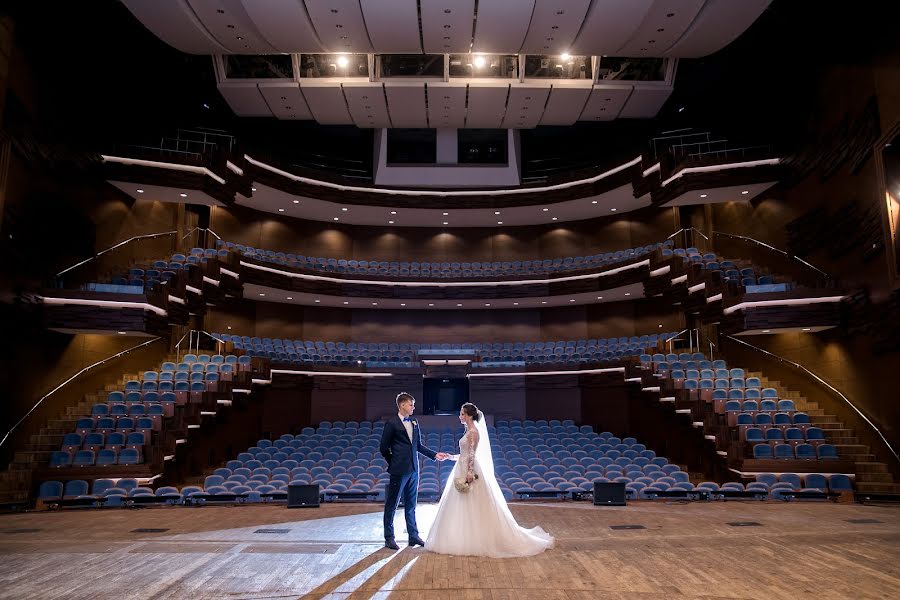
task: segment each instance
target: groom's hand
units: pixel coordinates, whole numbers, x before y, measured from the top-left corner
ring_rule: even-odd
[[[440,452],[436,453],[436,460],[441,461],[447,460],[449,457],[448,453],[443,452]]]

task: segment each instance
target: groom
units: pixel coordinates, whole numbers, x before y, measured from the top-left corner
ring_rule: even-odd
[[[407,392],[402,392],[395,397],[399,415],[387,421],[383,430],[380,446],[380,452],[388,463],[389,483],[387,487],[384,514],[384,525],[385,547],[395,550],[399,549],[394,536],[394,515],[402,493],[407,530],[409,537],[409,546],[424,546],[424,542],[419,536],[415,518],[419,467],[418,452],[433,460],[443,461],[449,457],[446,453],[434,451],[423,444],[417,421],[411,417],[415,407],[415,398]]]

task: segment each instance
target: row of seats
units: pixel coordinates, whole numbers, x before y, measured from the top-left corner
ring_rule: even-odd
[[[644,256],[658,249],[672,247],[672,241],[590,256],[581,256],[551,259],[516,261],[470,262],[364,261],[305,256],[259,249],[249,246],[218,240],[218,248],[237,252],[264,261],[293,267],[339,273],[413,277],[449,277],[456,278],[531,275],[543,275],[574,270],[596,268]]]
[[[753,445],[753,459],[818,460],[835,460],[839,458],[836,447],[831,444],[821,444],[817,446],[807,443],[801,443],[795,444],[777,442],[773,444],[767,443],[757,443]]]
[[[84,467],[93,466],[134,465],[143,463],[141,450],[131,447],[126,447],[119,451],[114,448],[108,447],[96,452],[92,450],[78,450],[74,452],[64,451],[56,451],[51,454],[50,463],[50,468]]]

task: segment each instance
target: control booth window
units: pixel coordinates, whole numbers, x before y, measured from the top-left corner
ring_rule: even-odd
[[[507,129],[459,129],[458,134],[458,164],[508,164]]]
[[[437,142],[435,129],[392,129],[387,129],[387,164],[436,164],[436,150]]]

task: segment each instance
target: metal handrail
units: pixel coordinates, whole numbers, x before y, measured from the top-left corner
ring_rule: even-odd
[[[832,279],[826,272],[801,258],[771,245],[751,237],[717,231],[713,231],[713,234],[731,238],[737,239],[754,243],[776,253],[780,254],[790,259],[797,260],[805,266],[815,271],[830,281]]]
[[[821,377],[804,366],[800,364],[753,345],[748,343],[733,336],[728,335],[727,338],[733,341],[801,370],[837,395],[861,417],[878,435],[898,462],[900,462],[900,455],[893,447],[878,427],[844,394]]]
[[[194,348],[194,343],[196,339],[196,348],[199,352],[199,345],[200,335],[204,334],[218,343],[223,344],[226,342],[204,330],[200,330],[190,329],[179,339],[175,346],[177,358],[180,360],[181,356],[181,345],[185,338],[189,336],[188,353],[190,353]]]
[[[158,233],[135,236],[118,243],[95,254],[91,257],[81,261],[61,271],[54,276],[59,277],[68,272],[87,263],[92,261],[109,252],[132,242],[140,240],[160,237],[168,235],[177,235],[177,231],[167,231]]]
[[[82,369],[58,385],[49,392],[40,398],[26,414],[14,424],[0,441],[0,447],[4,444],[13,432],[17,428],[50,396],[86,372],[98,366],[106,363],[140,348],[147,346],[161,339],[159,336],[98,361]]]

